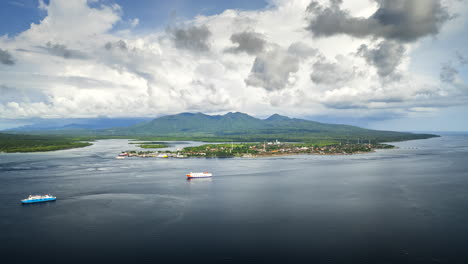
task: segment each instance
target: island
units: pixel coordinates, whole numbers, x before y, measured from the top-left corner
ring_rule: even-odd
[[[117,156],[121,158],[128,157],[138,157],[177,158],[197,157],[208,158],[217,158],[240,157],[247,158],[264,157],[288,155],[310,154],[321,155],[346,155],[371,152],[377,149],[387,149],[394,148],[394,145],[375,143],[342,143],[342,142],[330,144],[326,143],[319,144],[315,143],[286,143],[277,141],[258,143],[233,143],[209,144],[193,147],[187,147],[177,151],[124,151]]]

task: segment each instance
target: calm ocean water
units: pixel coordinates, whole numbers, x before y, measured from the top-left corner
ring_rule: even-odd
[[[103,140],[90,147],[49,153],[15,154],[0,154],[0,263],[6,263],[134,263],[200,263],[258,263],[262,261],[292,263],[468,263],[468,134],[450,134],[438,138],[395,143],[400,148],[361,155],[341,156],[297,156],[251,159],[147,159],[137,158],[118,160],[114,158],[120,151],[136,147],[127,144],[128,140]],[[51,193],[58,197],[58,201],[41,204],[21,205],[20,199],[35,194]],[[189,171],[207,171],[214,172],[215,178],[186,181],[185,174]],[[181,148],[183,144],[179,143],[173,148]]]

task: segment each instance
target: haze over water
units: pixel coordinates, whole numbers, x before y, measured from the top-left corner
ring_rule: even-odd
[[[394,143],[400,148],[359,155],[335,156],[304,155],[262,158],[196,159],[180,159],[128,158],[120,161],[114,158],[120,151],[136,148],[125,140],[102,140],[87,148],[43,153],[19,154],[0,154],[0,221],[2,246],[0,250],[2,263],[88,262],[109,261],[120,263],[195,261],[220,262],[258,262],[264,260],[287,263],[295,262],[308,263],[468,263],[466,240],[468,236],[468,134],[449,134],[438,138]],[[21,205],[20,200],[31,194],[55,194],[58,201],[40,204]],[[191,171],[211,171],[216,176],[211,179],[186,180],[185,174]],[[174,148],[187,146],[179,143]]]

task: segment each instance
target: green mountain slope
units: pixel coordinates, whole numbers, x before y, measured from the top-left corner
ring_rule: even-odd
[[[190,134],[197,133],[216,134],[225,131],[238,131],[262,128],[261,120],[242,113],[229,113],[223,116],[212,116],[199,113],[183,113],[176,115],[164,116],[151,121],[135,125],[127,128],[115,129],[112,130],[121,133],[129,132],[132,134],[155,134],[159,135],[176,134]]]
[[[381,142],[415,139],[434,137],[435,135],[372,130],[349,125],[327,124],[306,120],[286,117],[275,114],[266,119],[259,119],[243,113],[236,112],[223,115],[215,115],[211,116],[200,113],[183,113],[175,115],[165,116],[146,122],[124,128],[119,128],[109,129],[101,131],[104,134],[111,134],[117,136],[148,136],[172,138],[185,138],[189,139],[212,138],[231,140],[254,141],[275,139],[291,141],[342,140]]]

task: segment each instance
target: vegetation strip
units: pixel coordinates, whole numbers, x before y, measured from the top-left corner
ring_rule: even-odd
[[[10,134],[6,134],[0,133],[0,152],[12,153],[17,152],[35,152],[52,151],[84,147],[92,145],[91,143],[82,141],[81,138],[69,138],[57,136],[14,135]]]
[[[139,147],[144,148],[165,148],[169,147],[168,145],[164,144],[143,144],[139,145]]]

